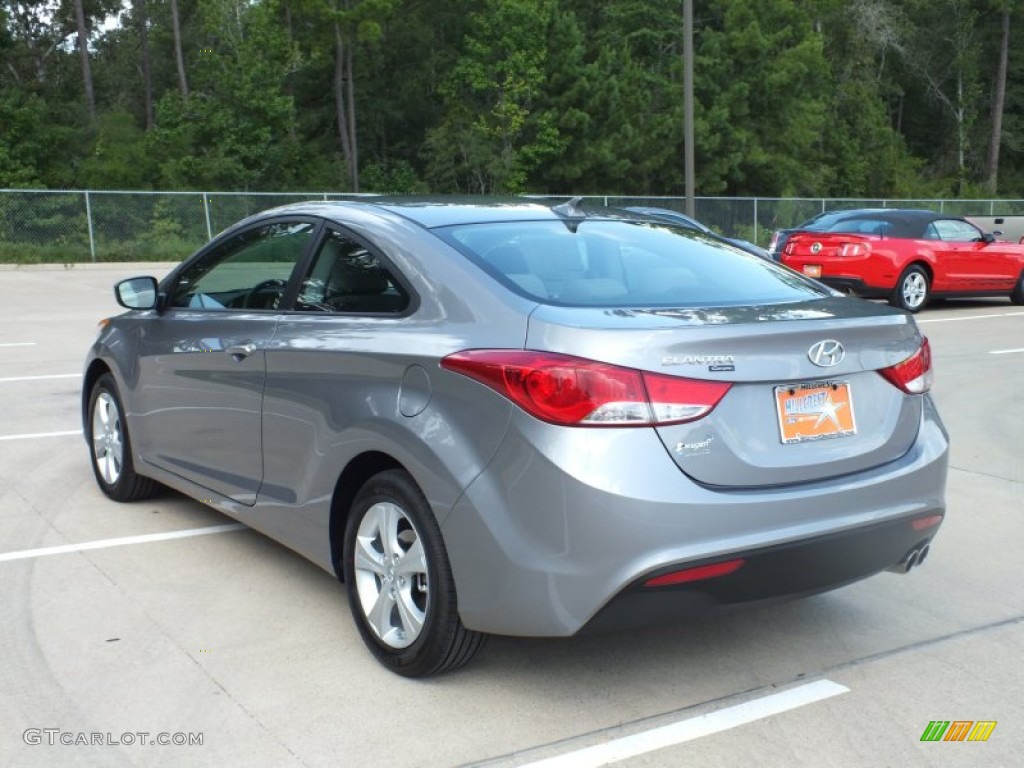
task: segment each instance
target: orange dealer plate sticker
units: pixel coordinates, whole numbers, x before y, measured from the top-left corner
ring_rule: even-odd
[[[820,277],[822,273],[822,269],[821,265],[803,265],[803,271],[805,275],[816,278]]]
[[[857,433],[851,387],[847,381],[817,381],[801,384],[776,386],[774,390],[781,442],[785,444],[846,437]]]

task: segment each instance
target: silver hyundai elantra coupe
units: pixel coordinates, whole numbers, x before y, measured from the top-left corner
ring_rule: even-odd
[[[908,313],[836,294],[820,284],[705,234],[631,212],[581,206],[578,200],[551,207],[532,201],[370,200],[308,203],[268,210],[228,229],[159,282],[148,276],[122,281],[114,291],[127,312],[105,322],[85,364],[83,419],[97,483],[110,498],[127,503],[168,485],[279,541],[342,579],[355,622],[369,650],[390,669],[405,676],[429,675],[462,666],[478,652],[486,635],[558,636],[821,592],[888,569],[904,572],[923,561],[944,516],[949,440],[928,393],[932,377],[930,347]]]

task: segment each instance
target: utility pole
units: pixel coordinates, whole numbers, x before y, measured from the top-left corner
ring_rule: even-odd
[[[693,0],[684,0],[684,44],[683,48],[684,64],[684,144],[685,166],[685,213],[691,217],[695,217],[695,179],[693,90],[694,86],[693,63]]]

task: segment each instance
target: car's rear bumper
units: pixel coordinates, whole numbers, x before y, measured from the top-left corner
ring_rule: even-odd
[[[812,593],[860,579],[899,562],[914,545],[932,537],[935,528],[911,536],[913,518],[944,514],[948,451],[947,435],[930,401],[926,398],[918,437],[906,455],[873,469],[822,481],[758,489],[725,489],[700,486],[678,469],[652,429],[566,429],[543,424],[517,412],[499,452],[442,521],[442,527],[456,583],[460,614],[467,627],[489,633],[528,636],[568,636],[591,622],[607,625],[629,615],[666,617],[713,606]],[[636,597],[637,585],[663,572],[740,557],[747,561],[735,574],[685,588],[657,588]],[[803,565],[788,571],[789,556]],[[889,531],[902,532],[887,540]]]
[[[603,631],[708,613],[738,605],[770,602],[814,594],[854,582],[908,561],[908,556],[913,553],[912,566],[920,563],[941,522],[941,516],[936,513],[933,520],[929,515],[915,515],[780,545],[733,553],[705,561],[685,563],[686,574],[701,575],[695,569],[705,566],[708,573],[718,564],[731,565],[735,570],[723,575],[663,586],[648,584],[653,577],[670,577],[679,570],[669,567],[643,577],[621,591],[584,627],[584,631]]]

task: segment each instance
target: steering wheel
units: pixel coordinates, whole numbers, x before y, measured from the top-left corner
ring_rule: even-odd
[[[253,287],[246,295],[244,303],[245,308],[277,309],[288,281],[277,278],[263,280]]]

